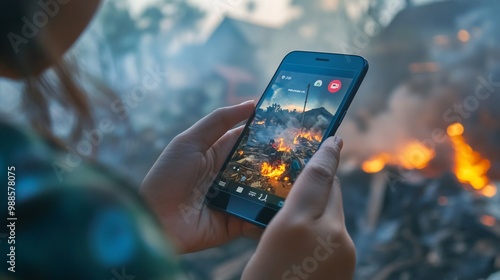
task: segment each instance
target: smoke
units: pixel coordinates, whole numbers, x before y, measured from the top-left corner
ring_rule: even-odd
[[[313,125],[311,129],[315,132],[320,132],[324,130],[325,128],[329,126],[330,122],[327,118],[322,115],[319,115],[318,114],[316,123]]]
[[[250,139],[256,140],[248,142],[250,146],[256,146],[269,143],[272,140],[276,142],[281,141],[288,148],[294,150],[299,142],[297,137],[305,137],[310,141],[316,140],[319,144],[322,135],[330,123],[332,116],[324,116],[325,112],[328,113],[324,108],[315,109],[308,111],[304,114],[290,111],[285,109],[274,112],[270,106],[266,111],[262,111],[257,115],[250,133]],[[304,115],[304,123],[301,122]]]
[[[255,124],[252,130],[255,135],[254,136],[258,143],[248,143],[252,146],[254,146],[268,143],[272,140],[276,141],[278,139],[282,138],[287,146],[291,148],[294,148],[292,131],[295,131],[299,124],[295,118],[290,118],[284,125],[274,124],[270,124],[276,121],[274,119],[265,121],[265,124]]]
[[[409,83],[403,83],[392,92],[387,103],[387,109],[377,114],[373,115],[358,113],[357,122],[355,118],[347,118],[343,125],[339,128],[339,133],[344,139],[345,144],[343,152],[345,156],[353,158],[358,161],[362,161],[376,154],[384,152],[392,154],[397,154],[400,149],[406,144],[416,139],[424,139],[429,136],[434,128],[442,128],[443,125],[439,118],[441,109],[445,107],[447,99],[452,98],[453,92],[443,88],[432,90],[432,94],[423,94],[413,85]],[[366,126],[366,130],[361,128]]]
[[[497,147],[500,136],[500,110],[496,109],[500,101],[500,45],[500,34],[497,29],[500,24],[500,7],[498,3],[485,7],[493,1],[481,1],[472,9],[457,15],[454,26],[431,26],[442,33],[416,26],[412,27],[416,38],[412,38],[421,48],[416,52],[411,47],[388,55],[383,59],[373,54],[374,68],[378,70],[369,77],[363,88],[374,90],[361,92],[358,97],[366,97],[349,112],[338,132],[344,139],[343,157],[358,163],[382,152],[397,154],[401,147],[413,140],[432,144],[436,152],[435,162],[439,163],[444,170],[454,164],[448,141],[437,141],[437,132],[444,132],[450,123],[459,122],[465,125],[465,137],[469,144],[492,162],[491,175],[500,174],[500,156]],[[397,34],[385,34],[384,41],[377,42],[382,46],[374,49],[383,48],[398,40]],[[376,84],[391,81],[395,86],[385,92],[379,90],[384,87]],[[460,41],[457,35],[460,32],[468,34],[467,40]],[[482,87],[483,95],[488,98],[477,98],[478,87]],[[434,67],[417,71],[421,65]],[[437,44],[436,35],[440,39]],[[394,82],[394,76],[399,78]],[[396,26],[401,23],[393,22]],[[409,45],[415,43],[410,40]]]

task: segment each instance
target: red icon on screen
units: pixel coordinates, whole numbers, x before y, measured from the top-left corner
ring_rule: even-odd
[[[328,87],[328,91],[332,93],[338,92],[341,89],[342,85],[341,81],[339,80],[335,80],[331,81]]]

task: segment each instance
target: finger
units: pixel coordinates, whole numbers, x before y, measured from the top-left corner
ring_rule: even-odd
[[[250,117],[255,107],[254,101],[250,100],[234,106],[225,107],[217,109],[199,121],[177,137],[178,141],[187,142],[194,145],[199,151],[204,152],[208,150],[211,146],[229,130],[239,123]]]
[[[219,170],[228,156],[235,144],[240,135],[243,130],[244,126],[243,125],[236,128],[232,129],[225,134],[214,144],[212,148],[214,156],[214,165],[216,170]]]
[[[336,175],[334,181],[332,188],[330,192],[328,201],[325,210],[324,215],[326,218],[336,222],[340,222],[344,225],[344,218],[343,201],[340,181]]]
[[[285,204],[289,211],[305,214],[316,218],[322,215],[328,202],[338,165],[340,155],[340,151],[343,145],[342,140],[336,136],[325,140],[319,149],[306,166],[294,184]]]

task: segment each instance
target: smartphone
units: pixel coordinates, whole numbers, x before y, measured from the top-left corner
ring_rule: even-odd
[[[282,61],[251,116],[238,140],[211,186],[206,197],[209,206],[231,214],[260,226],[265,227],[284,204],[287,196],[300,173],[319,147],[324,139],[335,134],[368,69],[368,62],[360,56],[341,54],[295,51],[288,54]]]

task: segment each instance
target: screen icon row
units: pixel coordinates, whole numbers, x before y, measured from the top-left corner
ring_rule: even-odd
[[[331,81],[328,86],[328,91],[332,93],[338,92],[341,89],[342,85],[341,81],[337,79],[332,81]],[[323,85],[323,81],[321,80],[317,80],[314,84],[315,87],[320,87]]]
[[[257,192],[253,190],[249,190],[248,192],[245,192],[245,188],[242,186],[237,186],[235,190],[237,193],[244,194],[244,193],[250,197],[253,198],[257,198],[259,201],[264,202],[268,202],[268,194],[264,193],[257,193]],[[281,200],[277,202],[277,206],[279,207],[283,207],[285,201]],[[223,181],[219,181],[218,184],[218,185],[223,187],[226,186],[227,183]]]

